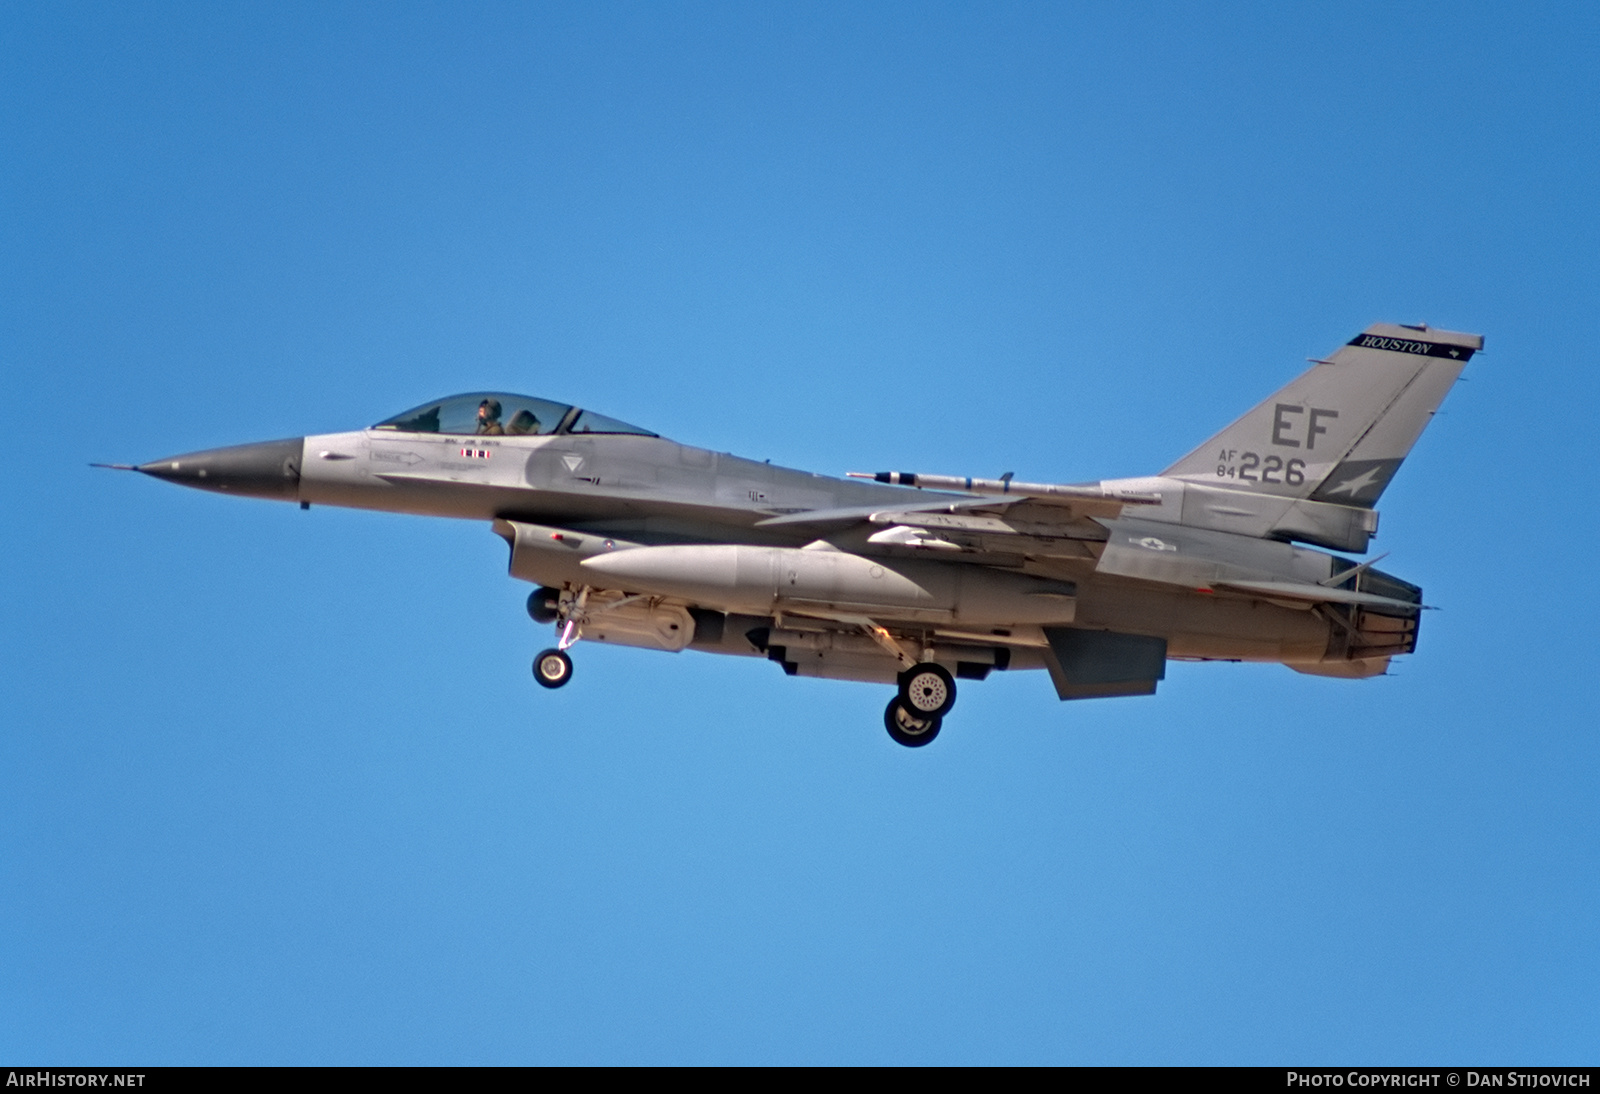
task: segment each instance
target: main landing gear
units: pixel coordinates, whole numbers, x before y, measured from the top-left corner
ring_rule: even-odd
[[[885,726],[892,739],[905,747],[920,747],[932,741],[941,729],[943,716],[953,707],[956,697],[955,683],[949,672],[938,664],[927,662],[914,665],[899,677],[899,693],[890,702],[885,712]]]
[[[902,673],[899,679],[899,701],[910,712],[919,716],[942,716],[953,707],[956,697],[956,687],[951,674],[937,663],[925,662],[914,666]]]
[[[558,646],[544,650],[534,659],[532,669],[536,682],[543,687],[553,689],[566,685],[572,679],[573,663],[566,650],[577,641],[580,616],[589,591],[587,587],[581,589],[575,600],[568,601],[563,598],[561,590],[545,587],[531,593],[527,605],[528,614],[536,623],[556,623],[559,628]]]
[[[891,699],[885,712],[885,726],[890,736],[896,743],[908,747],[921,747],[931,742],[938,734],[942,725],[942,716],[913,714],[904,707],[899,697]]]

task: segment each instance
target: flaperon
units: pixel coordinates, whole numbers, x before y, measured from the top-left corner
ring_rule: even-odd
[[[572,644],[587,640],[673,652],[692,650],[771,659],[790,674],[893,684],[884,722],[895,741],[916,746],[934,739],[957,697],[957,680],[981,680],[994,670],[1045,669],[1062,699],[1153,694],[1168,659],[1272,661],[1311,674],[1356,678],[1383,674],[1392,657],[1415,650],[1421,589],[1337,552],[1365,553],[1379,523],[1375,503],[1483,338],[1419,326],[1374,325],[1157,476],[1068,485],[893,471],[831,478],[694,448],[579,407],[511,393],[475,393],[434,400],[363,430],[210,450],[127,467],[180,484],[255,497],[486,521],[510,545],[510,574],[537,586],[527,605],[534,620],[555,626],[556,644],[534,658],[534,679],[549,688],[570,682]]]

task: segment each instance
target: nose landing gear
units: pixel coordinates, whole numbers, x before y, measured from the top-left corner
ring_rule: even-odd
[[[573,671],[573,665],[570,656],[561,649],[552,648],[542,651],[533,661],[533,674],[537,683],[546,688],[553,689],[562,687],[570,681]]]
[[[536,682],[543,687],[551,689],[559,688],[570,682],[573,672],[573,663],[566,650],[578,641],[584,616],[584,609],[590,589],[586,586],[579,590],[575,598],[569,598],[560,590],[548,587],[537,589],[528,599],[528,613],[536,622],[556,624],[558,634],[558,646],[542,651],[534,660],[532,668]]]

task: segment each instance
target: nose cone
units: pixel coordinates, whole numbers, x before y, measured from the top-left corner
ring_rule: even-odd
[[[284,440],[211,449],[137,465],[136,471],[186,486],[247,496],[293,501],[298,500],[303,437]]]

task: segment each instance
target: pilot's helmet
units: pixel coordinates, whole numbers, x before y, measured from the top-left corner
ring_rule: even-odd
[[[479,417],[489,421],[497,421],[500,417],[502,409],[499,400],[491,398],[486,398],[479,403]]]

